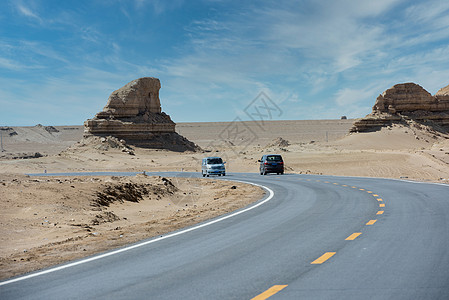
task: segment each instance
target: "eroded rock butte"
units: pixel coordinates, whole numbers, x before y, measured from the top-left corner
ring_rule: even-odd
[[[433,96],[422,87],[414,83],[404,83],[402,84],[397,84],[379,95],[373,107],[372,113],[361,119],[355,122],[350,131],[355,132],[374,131],[378,130],[382,127],[390,125],[393,123],[405,123],[410,120],[430,126],[438,131],[449,132],[449,85],[441,89]]]
[[[177,151],[184,151],[188,150],[193,151],[198,150],[198,146],[176,133],[175,128],[176,125],[166,113],[162,112],[159,96],[159,91],[161,87],[159,79],[151,77],[143,77],[130,82],[110,95],[107,103],[103,110],[95,115],[94,119],[88,119],[84,124],[84,137],[87,138],[93,136],[112,136],[124,140],[128,144],[145,148],[152,148],[167,149]]]

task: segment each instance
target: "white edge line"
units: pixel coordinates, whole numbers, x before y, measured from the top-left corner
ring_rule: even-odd
[[[102,254],[85,259],[42,271],[5,281],[0,282],[0,286],[1,286],[28,279],[39,276],[65,269],[79,265],[90,262],[120,253],[137,248],[160,241],[202,228],[219,222],[238,215],[251,210],[271,200],[274,196],[274,192],[269,188],[265,186],[259,184],[243,181],[233,180],[231,181],[249,184],[256,186],[262,187],[269,192],[269,196],[265,199],[259,202],[254,205],[230,214],[208,222],[176,232],[163,236],[144,242]]]

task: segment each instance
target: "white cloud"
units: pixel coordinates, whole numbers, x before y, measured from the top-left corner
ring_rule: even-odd
[[[344,88],[337,91],[336,96],[335,102],[340,106],[350,106],[356,104],[362,103],[372,98],[373,94],[373,90],[357,89]]]
[[[1,57],[0,58],[0,69],[6,69],[16,71],[22,71],[28,69],[36,68],[36,66],[32,66],[25,64],[23,64],[13,60]]]
[[[437,26],[442,25],[447,25],[447,23],[442,21],[448,19],[449,15],[449,1],[432,1],[432,4],[426,1],[423,3],[415,3],[408,7],[406,10],[407,17],[414,22],[423,23],[431,23]]]
[[[17,2],[15,3],[17,11],[24,16],[35,20],[39,22],[39,23],[43,23],[43,21],[41,17],[29,7],[25,5],[21,2]]]
[[[85,105],[103,106],[109,93],[131,80],[143,76],[158,76],[162,82],[161,97],[170,114],[186,121],[207,105],[213,106],[221,118],[233,119],[235,113],[240,111],[261,91],[267,92],[273,100],[282,102],[285,118],[315,118],[368,113],[378,94],[398,82],[415,81],[433,93],[446,84],[449,61],[449,14],[447,1],[408,1],[396,0],[361,1],[344,0],[340,1],[261,1],[256,4],[229,2],[204,1],[197,5],[204,10],[180,25],[185,35],[163,39],[163,49],[144,28],[145,18],[171,18],[173,10],[182,8],[184,2],[136,0],[132,2],[96,1],[85,9],[101,8],[124,21],[119,33],[110,31],[101,19],[93,21],[85,17],[80,10],[65,9],[50,15],[41,2],[12,2],[16,12],[25,18],[39,23],[41,29],[66,38],[55,41],[32,37],[20,40],[3,40],[0,44],[0,67],[33,82],[33,87],[50,101],[56,101],[65,90],[72,95],[69,102],[82,97]],[[26,90],[30,95],[37,94],[31,89]],[[164,28],[160,28],[159,35],[164,35]],[[40,72],[25,72],[33,68]],[[150,49],[147,54],[140,49]]]
[[[182,6],[184,2],[184,0],[173,0],[169,1],[159,0],[134,0],[136,8],[137,9],[141,9],[145,6],[149,4],[151,5],[153,10],[155,14],[159,15],[164,13],[168,11],[176,9]]]
[[[263,23],[267,33],[263,37],[274,47],[280,47],[290,49],[307,59],[324,63],[329,65],[333,72],[340,72],[356,66],[374,53],[381,52],[386,42],[384,34],[384,24],[371,22],[367,24],[363,18],[372,17],[382,13],[397,1],[384,1],[380,3],[385,5],[376,5],[350,1],[342,2],[331,1],[312,5],[306,9],[298,5],[293,5],[287,10],[276,8],[260,10],[260,19],[267,20]]]
[[[403,31],[396,22],[408,22],[397,6],[404,1],[393,0],[371,1],[282,2],[271,5],[266,3],[252,7],[242,7],[242,13],[221,18],[196,20],[186,27],[190,40],[184,47],[181,57],[164,62],[163,73],[169,77],[178,77],[177,83],[192,93],[196,91],[206,98],[217,99],[216,93],[218,87],[241,90],[244,95],[256,94],[258,89],[268,88],[276,94],[281,90],[286,93],[301,94],[301,88],[311,95],[325,92],[330,89],[336,98],[329,98],[339,107],[350,107],[352,112],[362,112],[369,109],[384,86],[388,87],[400,80],[405,67],[403,62],[415,59],[424,54],[406,45],[410,40],[409,34]],[[432,63],[444,60],[447,56],[435,54],[424,55],[424,59]],[[384,23],[391,13],[398,17],[392,24]],[[424,32],[421,37],[426,34],[430,36],[432,32]],[[390,64],[391,60],[396,60],[396,64]],[[307,95],[301,95],[302,99],[307,99]],[[391,75],[385,79],[380,76]],[[344,82],[350,78],[353,82]],[[342,81],[344,87],[339,87]],[[445,51],[437,50],[441,54]]]

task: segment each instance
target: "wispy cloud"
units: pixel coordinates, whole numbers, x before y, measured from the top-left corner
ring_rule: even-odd
[[[15,1],[15,6],[18,13],[24,16],[40,23],[43,23],[43,19],[40,17],[36,11],[33,11],[31,7],[27,6],[22,2],[21,1],[17,1],[16,3]]]
[[[372,91],[368,91],[363,89],[357,89],[343,88],[336,93],[336,97],[335,102],[340,106],[347,106],[355,104],[362,102],[372,95]]]
[[[389,42],[384,35],[386,29],[382,23],[371,21],[375,17],[389,9],[399,1],[385,1],[373,2],[361,1],[357,2],[349,1],[322,1],[318,2],[309,2],[309,6],[291,5],[285,8],[279,7],[261,10],[259,15],[260,23],[264,20],[265,34],[262,38],[269,42],[272,46],[291,50],[304,58],[305,62],[309,61],[315,64],[320,61],[328,66],[328,72],[341,72],[359,65],[367,59],[381,54],[385,45]],[[370,23],[365,21],[370,18]]]
[[[8,10],[15,18],[6,15],[0,20],[14,35],[5,34],[0,43],[0,68],[13,75],[1,87],[13,103],[21,99],[47,101],[54,105],[68,105],[74,112],[76,104],[83,106],[83,116],[103,106],[110,92],[133,79],[144,76],[157,76],[162,80],[161,98],[165,109],[178,121],[205,120],[203,110],[208,108],[208,120],[231,120],[261,91],[267,93],[285,112],[283,118],[320,118],[338,117],[342,114],[355,117],[368,113],[379,93],[399,82],[412,81],[419,83],[432,93],[448,83],[449,55],[449,4],[446,0],[416,1],[394,0],[360,1],[345,0],[337,1],[289,0],[248,2],[220,1],[200,1],[193,4],[186,1],[139,0],[129,1],[88,1],[81,7],[62,1],[50,8],[46,1],[29,1],[19,0],[9,2]],[[14,97],[12,86],[23,86],[27,82],[26,87]]]
[[[41,68],[41,66],[24,64],[13,60],[1,57],[0,58],[0,69],[5,69],[15,71],[23,71],[31,69]]]
[[[148,5],[152,7],[153,12],[157,15],[162,14],[168,11],[179,8],[180,7],[184,4],[184,0],[174,0],[170,1],[158,0],[134,0],[134,2],[136,9],[141,9]]]
[[[448,26],[449,16],[449,2],[445,1],[438,1],[431,4],[430,6],[428,2],[420,3],[415,3],[408,7],[407,6],[406,13],[407,17],[417,23],[430,23],[438,28]]]

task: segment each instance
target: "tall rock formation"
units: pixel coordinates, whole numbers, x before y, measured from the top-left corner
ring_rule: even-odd
[[[449,85],[441,89],[433,96],[422,87],[414,83],[404,83],[395,85],[381,94],[377,99],[373,107],[372,113],[361,119],[355,122],[350,131],[352,132],[375,131],[384,126],[390,125],[393,123],[403,123],[408,120],[412,120],[433,127],[437,130],[446,132],[449,131]]]
[[[159,90],[161,86],[159,79],[151,77],[143,77],[130,82],[110,95],[106,105],[102,111],[96,114],[93,119],[88,119],[84,124],[84,137],[87,138],[91,136],[112,136],[124,140],[128,144],[146,148],[155,148],[168,149],[176,151],[197,150],[198,146],[189,141],[175,132],[175,124],[167,114],[162,111],[159,96]]]

